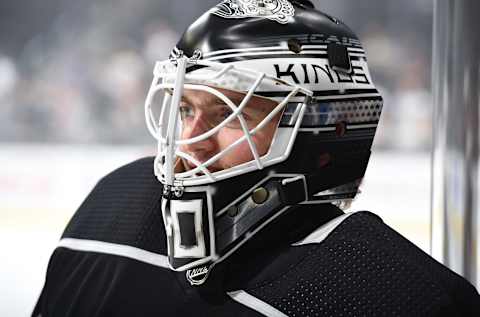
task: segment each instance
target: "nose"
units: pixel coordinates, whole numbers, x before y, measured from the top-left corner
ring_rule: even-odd
[[[186,144],[181,146],[181,150],[186,152],[194,157],[201,162],[203,162],[207,160],[217,152],[218,146],[217,142],[215,140],[215,135],[214,135],[207,138],[197,142],[190,144]],[[182,140],[189,139],[201,135],[206,132],[207,132],[212,128],[202,114],[196,114],[194,118],[188,122],[183,122],[182,129]]]

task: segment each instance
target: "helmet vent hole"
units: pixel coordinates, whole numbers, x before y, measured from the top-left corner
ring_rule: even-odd
[[[297,54],[299,54],[300,53],[302,49],[300,41],[296,39],[291,39],[287,42],[289,50]]]

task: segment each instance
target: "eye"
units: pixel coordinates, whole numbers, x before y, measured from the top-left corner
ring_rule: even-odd
[[[183,120],[194,117],[195,114],[194,113],[193,107],[185,103],[182,103],[180,106],[179,110],[181,119]]]
[[[220,113],[220,116],[222,120],[224,120],[228,118],[233,112],[230,108],[226,107],[223,107]]]
[[[233,113],[232,109],[225,105],[221,107],[221,108],[217,110],[216,118],[216,122],[215,124],[217,125],[229,118],[232,114]],[[236,116],[233,120],[226,124],[227,129],[228,128],[232,128],[236,129],[240,127],[239,119]]]

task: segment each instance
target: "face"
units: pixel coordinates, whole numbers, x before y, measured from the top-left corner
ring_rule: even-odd
[[[212,129],[229,117],[232,113],[232,109],[217,97],[207,92],[195,90],[185,90],[180,107],[180,114],[182,122],[182,129],[181,136],[182,140],[189,139],[200,135]],[[245,135],[238,116],[215,134],[204,140],[188,145],[182,145],[179,149],[203,163]],[[243,110],[242,115],[249,130],[256,127],[278,104],[271,100],[259,97],[253,96]],[[244,140],[214,163],[207,168],[211,173],[222,170],[250,161],[254,158],[247,140]],[[282,112],[280,110],[266,125],[252,136],[252,140],[260,157],[268,152]],[[238,107],[246,95],[245,94],[222,89],[217,89],[228,97]],[[196,165],[183,159],[184,169],[193,169]]]

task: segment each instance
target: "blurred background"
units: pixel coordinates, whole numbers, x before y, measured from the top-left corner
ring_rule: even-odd
[[[220,0],[96,0],[40,0],[0,1],[0,247],[2,255],[0,266],[0,316],[29,316],[43,284],[48,260],[68,220],[99,178],[116,168],[134,159],[155,153],[154,143],[144,125],[143,102],[151,80],[154,61],[166,58],[182,31],[201,13]],[[366,49],[373,78],[385,98],[385,105],[370,165],[360,194],[351,210],[368,209],[378,214],[390,225],[428,252],[429,248],[431,114],[432,106],[430,87],[433,0],[375,0],[363,1],[341,0],[314,0],[318,8],[344,21],[358,34]]]

